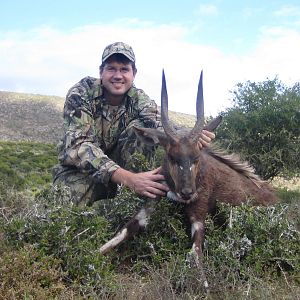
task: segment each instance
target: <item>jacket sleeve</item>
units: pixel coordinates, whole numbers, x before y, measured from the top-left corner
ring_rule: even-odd
[[[114,171],[118,169],[119,165],[114,162],[103,152],[97,139],[96,130],[93,117],[91,104],[88,95],[90,81],[84,79],[83,80],[71,88],[67,95],[64,110],[64,136],[59,155],[59,160],[62,165],[74,167],[85,173],[89,174],[94,177],[96,181],[106,184],[108,183]]]

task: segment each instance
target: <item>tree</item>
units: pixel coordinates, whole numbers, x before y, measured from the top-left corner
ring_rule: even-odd
[[[233,152],[239,153],[253,165],[258,173],[265,179],[270,179],[278,175],[288,175],[299,173],[300,165],[300,82],[291,87],[286,86],[276,78],[257,83],[248,81],[244,83],[238,83],[233,93],[233,107],[230,108],[223,112],[224,120],[217,133],[223,145]]]

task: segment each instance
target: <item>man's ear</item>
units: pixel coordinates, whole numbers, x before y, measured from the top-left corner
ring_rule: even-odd
[[[164,132],[160,130],[152,128],[145,128],[133,126],[135,132],[137,136],[144,144],[152,146],[154,145],[158,145],[159,144],[163,146],[166,144],[167,138]]]
[[[134,67],[133,73],[134,79],[137,73],[137,69],[135,68]]]

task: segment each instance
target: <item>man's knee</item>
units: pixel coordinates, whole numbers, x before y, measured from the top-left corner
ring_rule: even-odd
[[[111,197],[115,195],[117,188],[117,186],[113,184],[107,187],[100,183],[96,183],[93,178],[87,174],[82,173],[75,170],[66,169],[62,171],[63,167],[59,166],[54,168],[53,173],[53,185],[67,186],[70,192],[71,201],[81,206],[84,205],[90,206],[96,201],[105,198]]]

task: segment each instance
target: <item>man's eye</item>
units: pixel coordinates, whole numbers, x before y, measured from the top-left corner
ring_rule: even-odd
[[[126,73],[130,71],[129,70],[128,68],[122,68],[121,71],[122,73]]]

